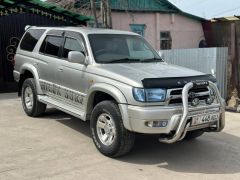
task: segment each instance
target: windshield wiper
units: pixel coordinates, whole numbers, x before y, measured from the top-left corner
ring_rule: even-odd
[[[160,58],[154,58],[156,57],[152,58],[146,59],[141,60],[141,62],[164,62],[164,60]]]
[[[117,59],[109,61],[108,61],[102,63],[133,63],[140,62],[140,60],[138,59],[127,58],[123,58],[121,59]]]

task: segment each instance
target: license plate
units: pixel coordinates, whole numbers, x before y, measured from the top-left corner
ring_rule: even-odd
[[[213,114],[211,114],[196,116],[192,117],[192,119],[191,126],[195,126],[206,123],[217,121],[219,120],[219,114],[217,113]]]

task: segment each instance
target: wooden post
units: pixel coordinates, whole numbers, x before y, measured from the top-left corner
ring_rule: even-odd
[[[231,108],[237,108],[238,104],[238,98],[237,81],[237,61],[238,55],[236,50],[238,49],[237,46],[236,28],[236,26],[234,22],[232,22],[230,27],[231,29],[231,72],[232,70],[230,82],[231,84],[230,88],[231,93],[231,97],[229,101],[228,102],[228,107]]]
[[[101,0],[100,5],[100,10],[103,26],[104,24],[104,20],[105,22],[104,18],[105,20],[104,13],[104,5],[102,0]]]

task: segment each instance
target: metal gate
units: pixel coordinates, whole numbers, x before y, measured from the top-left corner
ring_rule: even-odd
[[[68,23],[62,21],[52,20],[46,17],[41,16],[36,14],[31,14],[25,13],[23,14],[12,14],[8,16],[4,16],[0,17],[0,72],[0,92],[15,91],[16,91],[16,83],[14,83],[12,72],[13,72],[13,66],[12,62],[17,45],[18,39],[20,39],[22,35],[24,32],[24,27],[27,25],[35,25],[40,26],[42,25],[47,26],[45,25],[52,26],[60,26],[65,25]]]
[[[208,48],[186,49],[180,49],[166,50],[162,50],[161,52],[165,61],[171,64],[179,65],[182,66],[196,70],[209,74],[214,74],[216,77],[219,89],[222,97],[226,99],[227,95],[227,71],[228,63],[227,65],[228,59],[228,48],[222,47],[224,48]]]

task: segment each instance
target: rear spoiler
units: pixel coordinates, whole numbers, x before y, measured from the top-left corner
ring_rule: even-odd
[[[26,25],[25,27],[25,31],[26,31],[30,28],[32,27],[36,27],[37,26]]]

